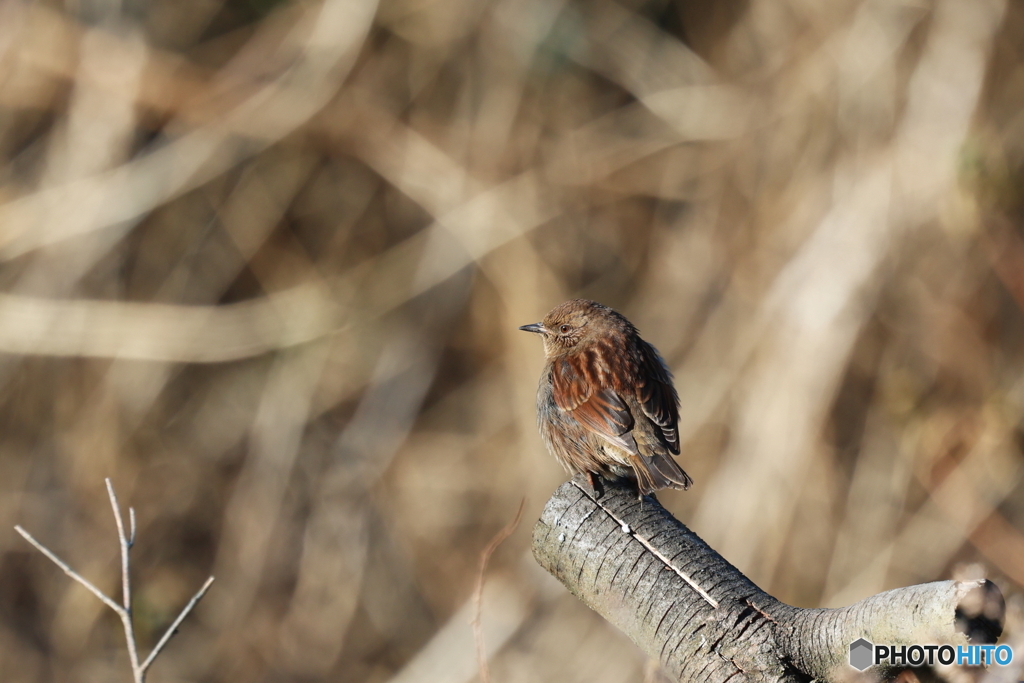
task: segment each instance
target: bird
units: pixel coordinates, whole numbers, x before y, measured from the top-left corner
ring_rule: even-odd
[[[655,347],[641,338],[637,328],[614,309],[593,301],[576,298],[554,307],[541,322],[521,326],[517,329],[538,334],[543,338],[546,361],[537,392],[538,428],[549,451],[570,474],[585,474],[596,495],[603,495],[599,479],[617,480],[626,479],[635,483],[639,498],[664,488],[688,489],[693,481],[672,456],[680,454],[678,424],[680,403],[668,367]]]

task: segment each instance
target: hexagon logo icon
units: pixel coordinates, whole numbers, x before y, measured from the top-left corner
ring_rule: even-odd
[[[860,638],[850,644],[849,662],[851,666],[859,671],[863,671],[872,665],[873,661],[873,650],[874,648],[872,643],[863,638]]]

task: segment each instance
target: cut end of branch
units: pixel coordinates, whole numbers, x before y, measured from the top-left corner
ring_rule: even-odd
[[[971,643],[987,644],[996,642],[1003,630],[1006,608],[1002,593],[994,583],[986,579],[962,582],[957,586],[960,597],[955,610],[956,630],[965,634]]]

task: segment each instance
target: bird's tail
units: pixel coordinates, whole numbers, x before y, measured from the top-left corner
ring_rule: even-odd
[[[631,456],[632,467],[636,477],[639,490],[642,496],[663,488],[688,489],[693,483],[691,478],[678,464],[670,454],[663,452],[649,456],[645,455]]]

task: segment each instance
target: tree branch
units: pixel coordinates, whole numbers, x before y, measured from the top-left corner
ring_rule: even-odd
[[[760,589],[649,496],[640,502],[631,487],[606,482],[603,495],[598,499],[583,477],[564,483],[551,497],[534,529],[533,549],[536,560],[581,600],[627,634],[641,648],[660,663],[667,674],[678,681],[725,681],[732,678],[772,681],[836,680],[857,673],[848,664],[849,644],[862,637],[874,643],[894,645],[992,643],[1002,631],[1003,601],[998,589],[990,581],[943,581],[887,591],[841,609],[802,609],[783,604]]]
[[[211,575],[179,614],[144,661],[140,661],[132,617],[132,597],[130,551],[135,542],[136,534],[136,518],[134,508],[129,508],[129,528],[126,532],[122,513],[111,481],[108,477],[105,482],[117,529],[120,548],[122,581],[123,604],[119,604],[78,573],[49,549],[18,525],[14,527],[18,533],[71,577],[80,583],[117,614],[122,621],[129,658],[135,683],[145,683],[147,670],[175,633],[180,624],[205,594],[214,580]]]

